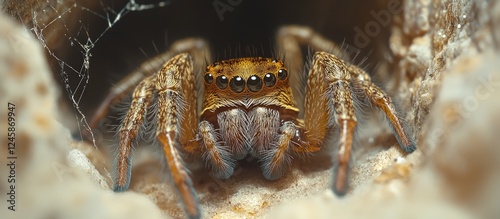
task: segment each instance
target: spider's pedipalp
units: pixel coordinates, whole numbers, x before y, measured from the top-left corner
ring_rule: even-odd
[[[295,135],[297,129],[294,123],[290,121],[286,121],[288,122],[284,122],[280,129],[281,134],[277,135],[277,137],[271,148],[263,151],[263,156],[261,160],[262,163],[261,168],[265,178],[269,180],[277,179],[281,177],[285,169],[290,166],[292,158],[290,152],[292,147],[294,146],[292,140]]]
[[[227,146],[226,148],[229,152],[226,159],[235,159],[239,160],[244,158],[247,154],[250,143],[245,134],[249,132],[249,118],[245,114],[242,109],[234,109],[228,111],[222,112],[217,115],[217,119],[219,126],[219,130],[217,130],[219,139],[223,141]],[[233,128],[238,127],[240,128]]]
[[[203,157],[211,167],[214,175],[218,178],[223,179],[227,179],[233,174],[234,170],[235,162],[230,151],[229,147],[223,144],[223,142],[219,141],[220,136],[218,136],[212,125],[206,121],[202,121],[199,125],[199,134],[201,138],[200,146],[204,149]]]

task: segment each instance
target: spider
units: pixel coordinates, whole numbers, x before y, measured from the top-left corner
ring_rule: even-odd
[[[338,46],[310,28],[292,25],[279,28],[276,41],[286,54],[284,62],[276,59],[256,57],[229,59],[207,66],[205,73],[197,73],[195,69],[202,69],[210,58],[207,43],[200,38],[191,38],[175,42],[169,51],[147,62],[115,86],[100,107],[91,122],[92,127],[107,114],[108,108],[133,90],[131,105],[119,129],[119,147],[117,157],[117,172],[113,190],[118,192],[128,190],[131,174],[131,147],[150,111],[155,115],[155,137],[163,148],[169,171],[187,214],[191,218],[201,218],[197,196],[187,170],[182,159],[191,156],[204,160],[215,176],[222,179],[231,177],[237,161],[248,156],[256,157],[260,162],[264,178],[271,180],[279,178],[290,165],[292,156],[301,156],[318,151],[323,147],[331,147],[327,140],[336,128],[338,135],[337,149],[334,158],[334,175],[332,190],[337,196],[342,196],[347,192],[349,163],[357,119],[354,110],[356,100],[365,98],[384,112],[403,151],[409,153],[415,151],[416,147],[403,121],[399,116],[388,95],[381,89],[372,83],[368,74],[360,68],[342,60],[329,51],[339,50]],[[299,74],[302,63],[301,45],[307,45],[318,51],[313,55],[308,75]],[[300,90],[305,86],[305,92]]]

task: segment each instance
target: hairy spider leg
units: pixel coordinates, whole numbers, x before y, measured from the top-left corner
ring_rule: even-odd
[[[157,121],[156,132],[156,137],[162,146],[164,151],[168,167],[174,183],[180,195],[187,214],[191,218],[200,218],[201,216],[197,195],[193,188],[192,182],[187,170],[184,166],[180,152],[179,147],[188,152],[195,153],[197,148],[195,139],[196,135],[197,114],[196,107],[195,76],[193,72],[193,63],[190,56],[186,53],[175,56],[165,63],[158,73],[143,80],[136,89],[133,96],[132,105],[127,114],[120,130],[120,140],[119,153],[117,167],[118,171],[114,187],[114,191],[123,191],[127,190],[129,185],[131,172],[131,146],[132,142],[136,137],[154,93],[157,93],[158,98],[158,102],[156,114]]]
[[[131,72],[124,78],[120,80],[117,84],[112,87],[91,118],[89,125],[92,129],[97,128],[100,122],[109,112],[110,107],[122,101],[144,78],[156,73],[163,65],[167,60],[171,59],[174,55],[182,53],[189,53],[194,59],[194,69],[202,69],[205,64],[211,62],[211,57],[208,44],[206,41],[200,38],[185,38],[187,39],[178,40],[173,43],[168,51],[158,55],[144,63],[137,69]],[[200,87],[202,83],[197,77],[196,82],[197,87]]]
[[[194,191],[191,179],[186,169],[183,164],[182,158],[177,148],[179,146],[186,150],[196,150],[196,142],[192,141],[196,136],[197,113],[196,108],[195,76],[193,70],[193,63],[191,58],[186,52],[175,56],[167,62],[159,72],[156,79],[155,87],[158,94],[157,119],[157,125],[156,136],[163,147],[168,166],[174,182],[179,192],[186,211],[190,218],[200,218],[201,216],[196,192]]]
[[[335,125],[339,127],[339,139],[334,169],[333,191],[340,196],[344,195],[347,191],[349,163],[351,152],[352,141],[356,125],[356,118],[354,114],[352,86],[361,85],[361,88],[373,104],[383,111],[388,119],[400,146],[405,152],[410,153],[417,149],[409,131],[404,122],[399,116],[389,96],[381,89],[372,83],[367,73],[355,66],[338,58],[335,54],[344,57],[345,55],[339,46],[308,27],[295,25],[281,27],[277,35],[277,42],[285,54],[285,61],[294,74],[290,76],[291,85],[294,90],[294,95],[297,99],[298,107],[303,110],[299,115],[304,117],[304,127],[299,129],[302,137],[300,146],[293,148],[297,153],[314,152],[323,146],[328,129]],[[308,79],[305,81],[305,74],[297,74],[303,66],[302,55],[300,45],[306,45],[317,51],[328,51],[315,53],[310,69]],[[343,72],[342,77],[332,70]],[[325,96],[329,96],[327,101],[320,98]],[[330,80],[329,85],[325,83],[326,79]],[[317,69],[324,68],[322,73]],[[342,65],[340,69],[334,65]],[[301,99],[305,92],[305,99]],[[360,83],[351,83],[353,80]],[[302,87],[306,87],[306,93]],[[328,109],[328,113],[322,109]]]
[[[323,52],[317,52],[314,56],[308,79],[307,87],[305,111],[305,121],[304,119],[306,133],[311,133],[305,139],[321,139],[322,142],[315,142],[313,143],[323,145],[326,137],[327,130],[333,126],[337,126],[339,130],[339,138],[336,159],[335,158],[333,190],[337,195],[344,195],[347,190],[348,185],[347,183],[349,166],[349,162],[351,155],[351,149],[357,121],[354,111],[354,104],[351,83],[351,76],[345,63],[334,55]]]
[[[137,135],[143,122],[148,109],[152,102],[153,93],[155,80],[154,76],[150,76],[141,81],[132,94],[132,102],[126,117],[124,119],[119,130],[119,139],[120,137],[117,159],[117,171],[113,190],[119,192],[127,190],[130,182],[132,161],[131,154],[132,143],[137,137]]]

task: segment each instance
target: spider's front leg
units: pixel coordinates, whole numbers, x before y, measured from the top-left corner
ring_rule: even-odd
[[[311,145],[323,145],[326,138],[327,131],[332,127],[337,126],[339,130],[339,138],[337,151],[334,168],[333,190],[337,195],[342,196],[347,192],[348,182],[349,161],[351,156],[351,149],[357,121],[354,111],[354,104],[352,88],[355,84],[359,84],[371,101],[387,115],[395,132],[400,145],[405,152],[413,152],[416,148],[402,122],[399,118],[393,105],[389,97],[379,88],[370,82],[368,75],[360,69],[356,67],[349,66],[342,60],[331,54],[323,52],[317,52],[314,56],[313,62],[309,74],[307,84],[307,90],[305,102],[304,129],[305,138],[309,141]],[[359,83],[350,83],[354,80],[361,82]]]
[[[190,218],[200,218],[200,211],[196,193],[193,188],[191,179],[186,169],[183,164],[182,158],[179,152],[179,147],[189,153],[195,153],[197,149],[196,132],[197,120],[195,78],[193,71],[193,62],[188,54],[184,53],[175,56],[165,63],[157,74],[146,79],[141,82],[134,92],[132,106],[128,112],[124,122],[120,129],[120,144],[118,160],[118,173],[114,188],[115,191],[123,191],[127,189],[130,181],[131,165],[130,153],[131,149],[131,142],[136,138],[138,130],[142,123],[147,109],[153,95],[151,91],[155,91],[158,95],[156,116],[157,120],[156,137],[161,144],[163,148],[170,173],[181,197],[184,206],[187,213]]]
[[[305,102],[304,128],[309,140],[316,145],[323,145],[325,142],[327,131],[335,125],[339,128],[339,137],[337,155],[335,160],[333,190],[337,195],[344,195],[347,190],[347,182],[350,156],[357,119],[354,113],[354,104],[351,83],[351,77],[344,62],[333,55],[322,52],[317,52],[314,56],[307,83],[307,90]]]
[[[180,193],[183,203],[190,218],[200,218],[200,210],[196,193],[193,188],[191,180],[184,166],[177,147],[181,147],[186,151],[191,153],[195,152],[197,143],[193,140],[196,138],[197,116],[195,77],[193,70],[193,64],[191,58],[188,54],[184,53],[176,56],[166,63],[157,75],[156,89],[158,93],[158,98],[157,125],[156,136],[163,147],[169,169],[175,184]]]
[[[146,78],[137,85],[132,95],[132,102],[130,108],[119,129],[119,147],[117,157],[117,171],[113,191],[119,192],[127,190],[130,182],[132,160],[131,156],[132,152],[132,142],[136,139],[141,126],[144,120],[148,108],[152,101],[155,80],[154,75]]]

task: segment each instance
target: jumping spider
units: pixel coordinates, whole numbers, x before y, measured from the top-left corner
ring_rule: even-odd
[[[149,110],[156,116],[156,138],[163,148],[170,173],[178,190],[187,214],[191,218],[200,218],[199,202],[190,177],[183,163],[183,155],[197,157],[205,161],[215,176],[224,179],[231,177],[236,161],[249,156],[259,159],[264,177],[271,180],[279,178],[290,164],[292,156],[301,156],[333,145],[325,145],[334,128],[338,129],[339,137],[334,170],[333,190],[339,197],[346,193],[351,148],[357,120],[354,111],[355,98],[366,98],[385,113],[394,131],[399,144],[405,152],[413,152],[416,147],[390,99],[381,89],[372,83],[368,74],[360,68],[342,60],[328,51],[339,49],[335,44],[308,28],[299,26],[285,26],[278,31],[277,42],[286,54],[284,62],[275,59],[255,57],[225,60],[208,66],[204,74],[196,75],[195,69],[201,69],[210,58],[207,43],[200,39],[192,38],[176,42],[169,51],[147,62],[112,89],[91,122],[92,127],[107,114],[108,107],[114,104],[133,89],[131,106],[119,130],[119,148],[117,158],[117,174],[114,184],[114,191],[128,190],[131,174],[131,144],[137,137]],[[314,54],[307,79],[299,73],[303,63],[300,45],[308,45],[318,52]],[[305,93],[300,91],[300,87],[305,84]],[[362,92],[352,92],[356,89]]]

